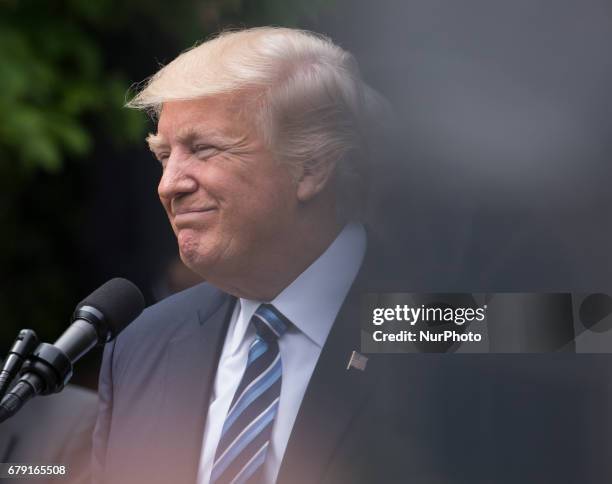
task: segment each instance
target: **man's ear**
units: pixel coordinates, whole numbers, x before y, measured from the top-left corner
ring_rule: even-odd
[[[315,197],[327,187],[333,177],[336,163],[332,161],[313,161],[306,162],[301,169],[297,184],[297,197],[300,202],[307,202]]]

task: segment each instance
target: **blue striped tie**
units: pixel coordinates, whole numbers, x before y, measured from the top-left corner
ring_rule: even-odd
[[[282,370],[278,344],[278,338],[284,334],[291,323],[270,304],[262,304],[256,311],[251,321],[256,330],[256,337],[250,347],[246,369],[234,396],[224,423],[220,440],[216,452],[210,480],[211,484],[238,484],[251,482],[260,476],[261,468],[264,463],[279,402],[282,376]]]

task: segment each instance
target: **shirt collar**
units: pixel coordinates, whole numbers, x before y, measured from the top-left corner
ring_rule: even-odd
[[[364,227],[357,223],[348,223],[322,255],[317,259],[274,299],[271,303],[301,331],[319,347],[323,346],[344,300],[355,278],[363,260],[366,248],[366,235]],[[242,318],[248,322],[261,302],[240,298]]]

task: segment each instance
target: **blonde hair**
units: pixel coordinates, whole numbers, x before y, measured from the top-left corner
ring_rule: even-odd
[[[323,36],[303,30],[272,27],[260,27],[224,33],[184,52],[150,78],[127,106],[148,111],[155,117],[159,115],[164,101],[187,100],[253,89],[258,95],[249,98],[256,106],[256,122],[265,141],[279,159],[292,167],[313,165],[319,163],[335,163],[339,213],[343,219],[358,218],[364,207],[367,189],[367,150],[364,133],[371,114],[381,108],[384,101],[361,80],[357,64],[352,55]]]

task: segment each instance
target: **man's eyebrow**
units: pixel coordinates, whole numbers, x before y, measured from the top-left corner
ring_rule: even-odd
[[[190,144],[198,140],[202,140],[208,142],[225,144],[230,143],[234,140],[216,130],[205,128],[197,128],[190,127],[179,131],[177,135],[177,140],[184,144]]]

